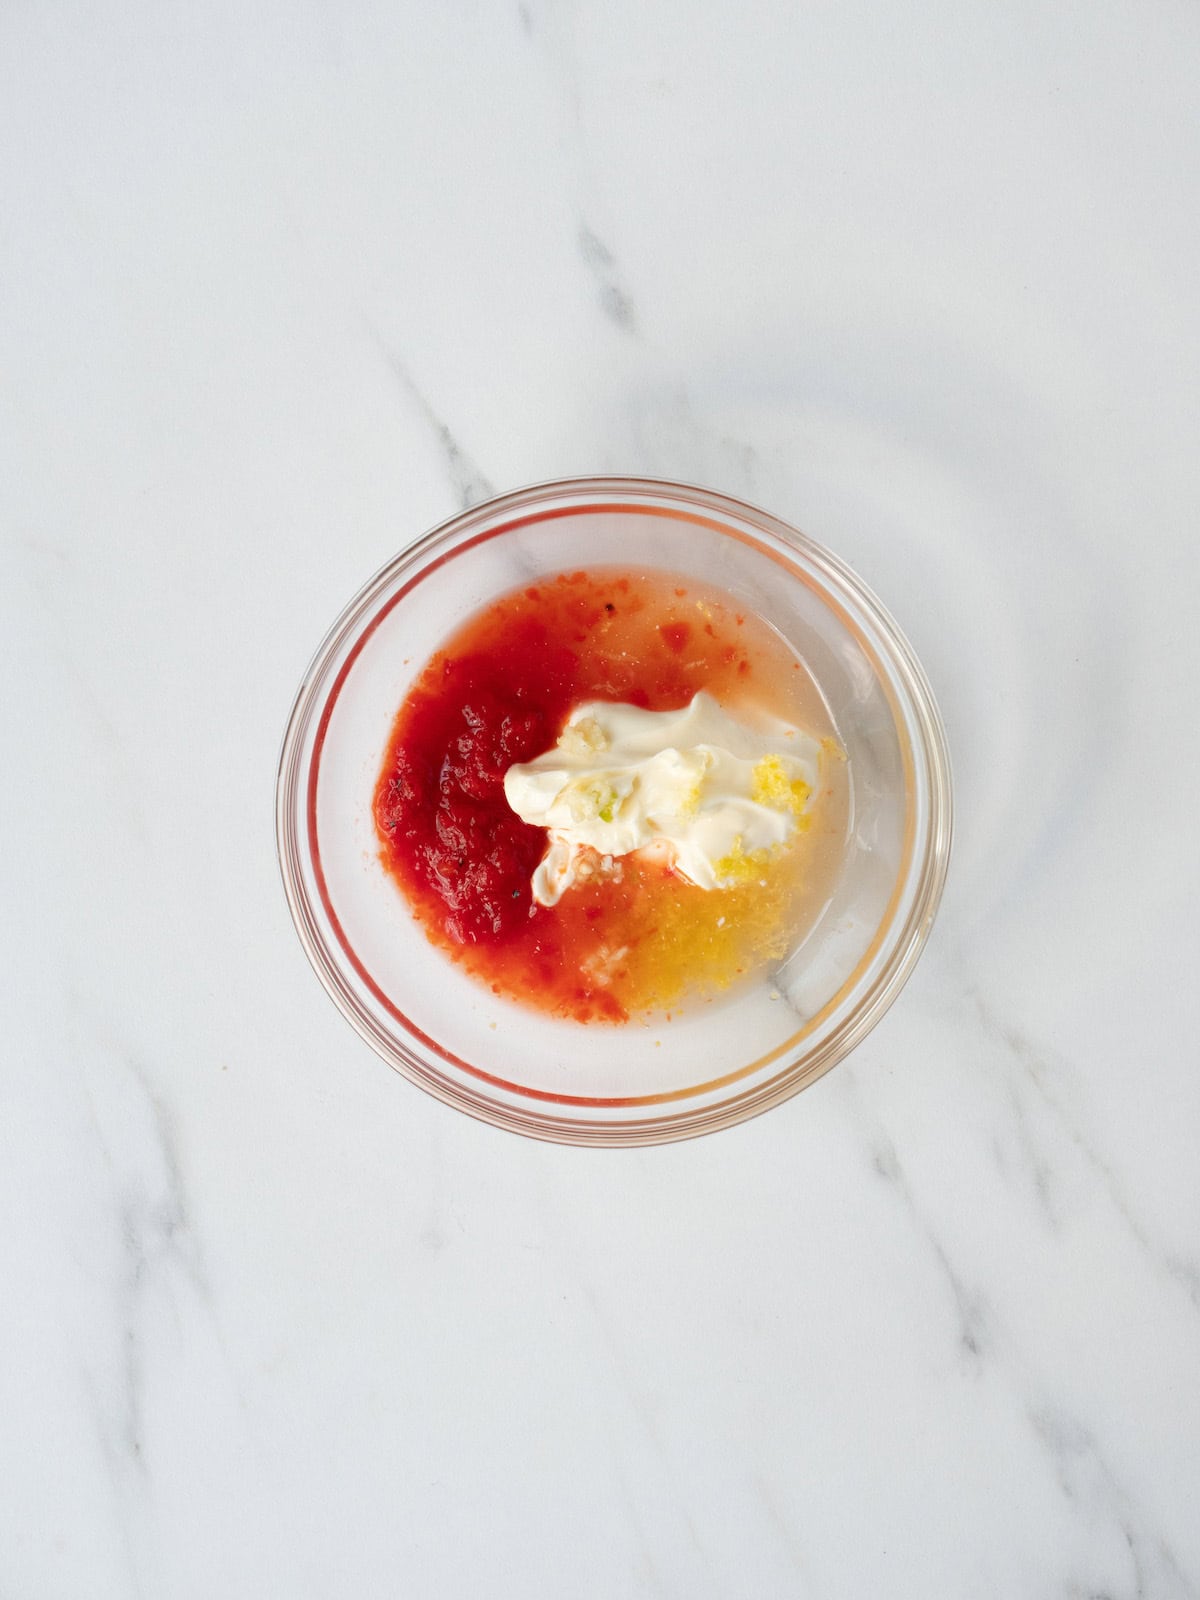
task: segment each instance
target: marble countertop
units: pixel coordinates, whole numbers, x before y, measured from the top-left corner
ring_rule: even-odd
[[[590,4],[164,6],[47,0],[0,16],[0,647],[3,651],[3,1041],[0,1092],[0,1588],[3,1600],[409,1597],[1176,1597],[1200,1595],[1200,1108],[1196,834],[1200,448],[1200,16],[1184,5]],[[602,1153],[537,1145],[457,1116],[386,1069],[344,1024],[307,968],[278,884],[271,809],[278,743],[298,678],[327,624],[364,579],[415,534],[494,489],[590,470],[684,477],[760,502],[840,552],[902,621],[940,696],[956,765],[957,849],[934,938],[898,1004],[854,1056],[788,1105],[727,1133],[675,1147]]]

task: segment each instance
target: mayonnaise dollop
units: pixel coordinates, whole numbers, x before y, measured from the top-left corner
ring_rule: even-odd
[[[510,766],[503,781],[508,804],[525,822],[548,829],[550,847],[531,878],[534,900],[552,906],[578,877],[593,869],[594,858],[619,857],[637,850],[654,850],[687,879],[706,890],[758,879],[771,859],[807,822],[818,779],[821,743],[807,733],[764,715],[750,724],[734,718],[703,691],[681,710],[654,713],[625,703],[585,702],[573,711],[556,745],[531,762]]]

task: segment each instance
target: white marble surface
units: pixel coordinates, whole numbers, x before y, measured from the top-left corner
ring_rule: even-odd
[[[3,1600],[344,1596],[1169,1597],[1200,1595],[1200,1053],[1196,1045],[1200,349],[1200,16],[1187,4],[721,4],[184,5],[40,2],[0,13],[0,647],[3,651],[3,1044],[0,1092],[0,1591]],[[276,879],[271,812],[276,747],[300,671],[334,612],[403,541],[491,488],[588,469],[684,476],[761,501],[842,552],[902,619],[942,698],[957,767],[958,849],[934,941],[897,1007],[853,1059],[787,1106],[735,1131],[680,1147],[616,1154],[541,1147],[453,1115],[386,1070],[345,1026],[306,967]]]

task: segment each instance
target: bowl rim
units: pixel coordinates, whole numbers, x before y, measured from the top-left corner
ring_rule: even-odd
[[[281,742],[275,785],[276,851],[286,900],[306,957],[339,1011],[382,1059],[429,1094],[481,1121],[542,1140],[585,1145],[624,1146],[675,1141],[728,1127],[770,1109],[816,1081],[862,1041],[893,1004],[924,948],[944,890],[953,833],[952,777],[944,725],[925,672],[900,628],[871,590],[841,558],[773,513],[723,492],[665,478],[597,475],[545,480],[514,489],[458,511],[401,548],[353,595],[324,635],[301,678]],[[905,849],[888,908],[870,945],[853,972],[816,1017],[759,1063],[686,1091],[646,1097],[642,1102],[545,1095],[491,1076],[425,1040],[444,1060],[466,1068],[476,1081],[524,1096],[533,1103],[515,1106],[447,1078],[412,1055],[366,1011],[345,980],[341,959],[325,935],[301,873],[299,813],[315,828],[315,780],[323,731],[307,763],[303,761],[315,714],[327,726],[337,694],[362,647],[390,609],[426,575],[478,543],[547,517],[621,510],[686,518],[739,539],[788,566],[855,635],[876,668],[901,738],[907,796]],[[885,662],[837,597],[798,568],[728,523],[729,517],[769,536],[813,566],[864,614],[885,649]],[[323,890],[323,912],[358,975],[411,1034],[421,1035],[366,973]],[[757,1067],[784,1058],[776,1074],[715,1102],[674,1109],[675,1101],[741,1080]],[[643,1117],[555,1116],[548,1107],[555,1103],[597,1110],[642,1105],[673,1108]],[[840,1024],[812,1049],[802,1039],[841,1004],[847,1008]],[[928,814],[923,840],[916,839],[914,792],[924,782]],[[900,679],[911,715],[900,705],[888,672]],[[881,954],[882,966],[860,995],[855,992]],[[895,909],[907,887],[908,915],[896,922]],[[319,851],[309,851],[308,860],[321,878]],[[406,574],[384,607],[376,604]]]

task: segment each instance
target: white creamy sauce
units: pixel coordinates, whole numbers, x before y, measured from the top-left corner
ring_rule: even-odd
[[[509,767],[504,782],[507,803],[526,822],[549,830],[548,851],[532,877],[533,897],[542,905],[553,905],[580,874],[594,869],[594,858],[620,857],[639,850],[653,850],[694,884],[710,890],[734,879],[748,857],[777,849],[791,839],[811,805],[817,789],[821,746],[813,736],[764,714],[747,723],[733,717],[703,691],[681,710],[654,713],[628,704],[593,701],[575,707],[556,745],[532,761]]]

